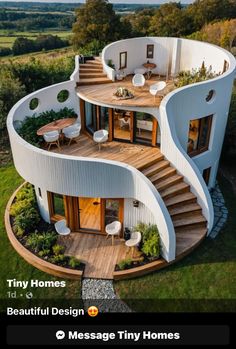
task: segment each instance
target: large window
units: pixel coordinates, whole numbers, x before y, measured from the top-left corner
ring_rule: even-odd
[[[135,141],[140,142],[146,143],[150,145],[152,144],[153,121],[153,117],[149,114],[141,112],[136,112],[135,115]]]
[[[210,138],[211,129],[212,121],[212,115],[199,119],[195,119],[190,121],[189,127],[188,148],[188,153],[190,156],[194,156],[207,150],[208,150]]]
[[[50,214],[51,218],[55,219],[56,220],[62,218],[60,217],[65,217],[65,210],[64,203],[64,199],[63,195],[58,194],[49,192],[48,195],[48,201]]]
[[[97,109],[96,105],[90,104],[92,103],[85,102],[85,126],[87,131],[92,134],[97,130]]]
[[[99,127],[100,129],[104,129],[108,131],[109,131],[109,111],[107,107],[100,107],[100,117],[99,115],[100,123]]]

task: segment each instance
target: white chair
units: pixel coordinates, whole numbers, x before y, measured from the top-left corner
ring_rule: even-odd
[[[61,220],[56,222],[54,225],[56,232],[61,236],[69,236],[69,235],[71,232],[70,228],[66,226],[66,220],[64,219]]]
[[[145,84],[145,76],[144,78],[143,74],[135,74],[132,79],[132,83],[134,87],[143,87]]]
[[[101,148],[101,144],[107,141],[108,139],[108,131],[103,129],[101,130],[97,130],[99,131],[94,132],[93,136],[93,140],[97,143],[98,143],[99,149],[100,152]]]
[[[127,253],[130,249],[131,248],[132,250],[132,256],[133,258],[135,248],[139,245],[141,241],[141,237],[142,237],[140,232],[134,232],[132,233],[131,234],[131,238],[125,242],[125,244],[128,248],[128,249]]]
[[[107,225],[106,224],[105,230],[107,234],[107,237],[108,239],[110,235],[112,238],[112,247],[114,244],[114,236],[116,236],[121,237],[119,236],[121,231],[122,226],[121,222],[117,221],[113,221],[113,222]]]
[[[134,74],[140,74],[144,75],[147,71],[146,69],[141,67],[142,68],[137,68],[134,70]]]
[[[70,145],[73,139],[75,139],[80,135],[81,125],[82,124],[76,123],[72,125],[65,128],[64,128],[62,132],[64,133],[65,137],[69,139],[70,140],[68,145]]]
[[[154,100],[156,96],[158,92],[159,92],[165,88],[166,86],[166,82],[162,81],[161,81],[159,82],[158,82],[150,86],[150,90],[148,91],[154,96]]]
[[[56,129],[55,131],[46,132],[43,136],[44,140],[48,143],[48,150],[50,150],[50,149],[53,144],[56,145],[60,150],[59,137],[59,133]]]

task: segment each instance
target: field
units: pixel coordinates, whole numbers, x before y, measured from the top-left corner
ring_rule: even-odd
[[[52,35],[56,35],[63,39],[70,39],[71,31],[50,30],[45,29],[44,31],[39,31],[41,32],[36,31],[20,32],[16,32],[8,30],[0,30],[0,47],[3,47],[12,48],[14,42],[17,37],[25,37],[32,40],[36,39],[37,36],[42,35],[47,35],[51,34]]]

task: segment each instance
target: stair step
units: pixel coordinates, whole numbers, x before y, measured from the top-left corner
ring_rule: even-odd
[[[153,175],[159,172],[168,167],[170,163],[166,160],[161,160],[164,159],[164,155],[163,157],[159,162],[155,162],[155,163],[146,168],[142,171],[144,175],[148,177]]]
[[[176,257],[177,257],[184,254],[188,252],[192,249],[196,247],[206,235],[207,231],[207,228],[201,227],[203,228],[195,227],[191,229],[188,229],[187,233],[186,231],[176,233]]]
[[[183,216],[180,218],[178,218],[172,217],[173,224],[175,228],[181,227],[192,226],[196,224],[200,224],[202,227],[201,223],[206,224],[206,220],[204,216],[201,214],[193,214],[195,215],[187,216]]]
[[[109,79],[105,78],[92,78],[90,79],[80,79],[78,83],[79,86],[85,85],[89,85],[104,84],[112,82]]]
[[[166,199],[174,196],[178,194],[184,193],[189,191],[190,189],[189,185],[184,182],[180,182],[180,183],[174,185],[170,187],[160,191],[160,194],[164,200],[164,198]]]
[[[154,184],[155,184],[166,178],[167,178],[175,174],[176,174],[176,169],[172,167],[168,166],[168,167],[149,177],[150,181]]]
[[[155,185],[156,188],[159,192],[159,190],[163,190],[172,186],[175,184],[180,183],[182,180],[183,182],[183,176],[175,174],[176,175],[172,175],[172,176],[165,179],[156,184]]]
[[[83,73],[83,72],[79,74],[79,76],[81,79],[94,78],[101,78],[99,77],[103,78],[105,77],[106,79],[106,74],[105,74],[101,72],[97,72]]]
[[[80,73],[103,73],[103,69],[97,68],[92,69],[88,68],[84,67],[86,68],[81,68],[80,66]]]
[[[101,61],[95,60],[96,59],[92,60],[86,60],[86,63],[84,64],[87,64],[92,65],[90,64],[95,65],[102,65]]]
[[[192,203],[188,204],[182,204],[182,206],[180,206],[168,209],[169,212],[172,217],[176,217],[180,218],[183,213],[185,216],[192,213],[192,214],[197,213],[202,213],[202,209],[200,205],[196,203]]]
[[[102,65],[94,64],[85,64],[87,63],[80,65],[80,69],[82,70],[86,69],[95,70],[103,70],[103,69]]]
[[[151,166],[155,163],[157,163],[163,159],[164,159],[164,158],[163,154],[159,153],[155,154],[157,155],[153,155],[150,157],[150,161],[148,161],[145,163],[139,166],[138,164],[137,168],[140,169],[138,170],[143,172],[147,167]],[[140,161],[141,157],[140,155],[135,163],[137,163],[137,165]],[[148,157],[144,154],[143,157],[146,158]],[[134,165],[133,161],[132,163],[132,167]]]
[[[183,204],[190,204],[198,201],[197,200],[196,196],[192,193],[190,192],[185,192],[187,193],[180,194],[164,200],[166,205],[168,209],[178,207],[178,206],[182,207]]]

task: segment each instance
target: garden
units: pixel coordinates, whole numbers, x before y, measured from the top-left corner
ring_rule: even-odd
[[[147,224],[139,222],[133,230],[141,233],[141,241],[138,248],[135,252],[135,256],[131,258],[124,259],[119,262],[115,267],[115,271],[125,270],[141,266],[159,259],[160,257],[160,238],[158,229],[156,225],[152,224]]]
[[[83,271],[85,266],[81,261],[72,256],[65,255],[65,246],[59,243],[58,242],[58,235],[53,224],[46,223],[41,217],[38,211],[36,199],[33,186],[28,183],[23,185],[17,193],[14,201],[10,209],[11,224],[16,237],[21,244],[35,255],[46,261],[59,266],[72,269],[81,270]]]

